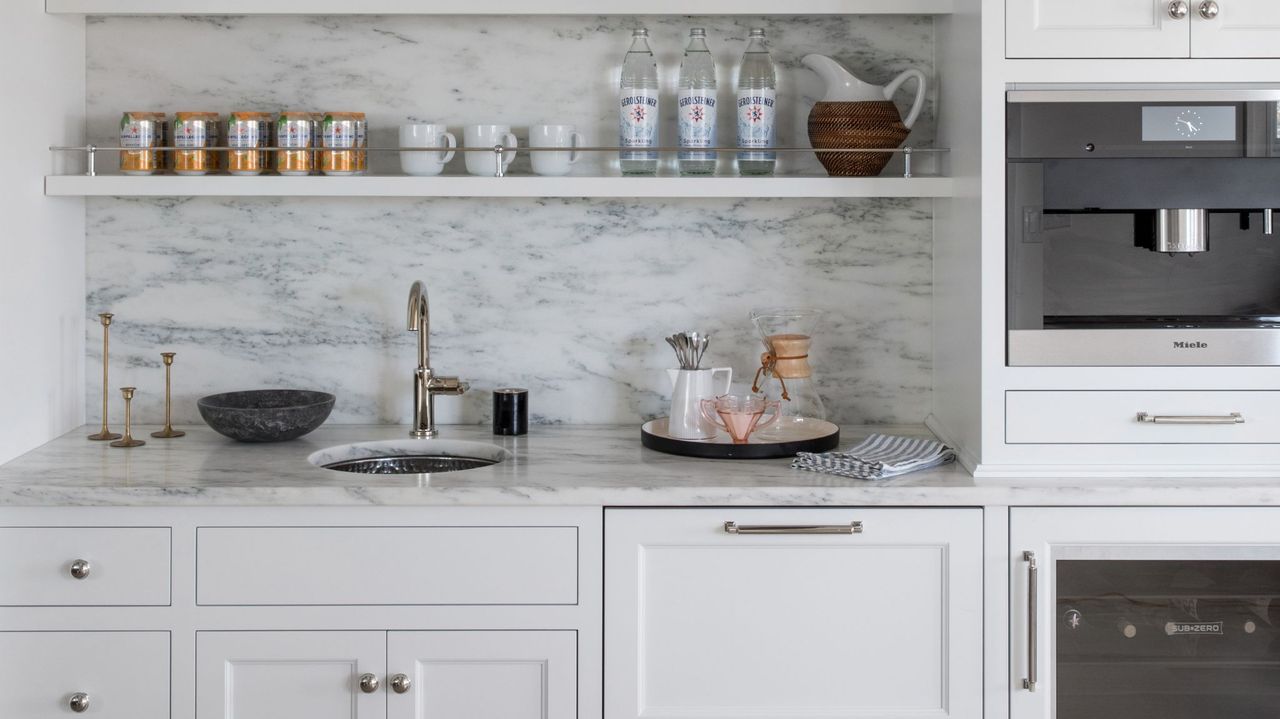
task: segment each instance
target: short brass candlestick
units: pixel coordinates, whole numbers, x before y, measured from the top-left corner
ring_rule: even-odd
[[[103,363],[102,380],[102,403],[101,428],[100,432],[88,436],[88,439],[98,441],[120,439],[120,434],[109,431],[108,426],[108,400],[109,396],[108,383],[109,349],[109,327],[114,315],[110,313],[102,313],[98,315],[103,329],[103,346],[102,359]]]
[[[116,441],[111,442],[110,446],[127,448],[141,446],[145,445],[145,441],[134,439],[131,435],[131,404],[136,388],[132,387],[122,387],[121,392],[125,402],[125,419],[124,434],[123,438]]]
[[[171,369],[176,353],[172,352],[162,352],[161,355],[165,369],[164,429],[151,433],[152,438],[175,438],[184,436],[186,432],[173,429],[171,422]]]

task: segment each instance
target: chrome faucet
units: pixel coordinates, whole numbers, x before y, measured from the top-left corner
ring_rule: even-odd
[[[411,287],[408,303],[407,330],[418,332],[417,359],[414,381],[414,416],[411,436],[415,438],[431,438],[438,434],[434,419],[434,395],[439,394],[462,395],[470,386],[456,377],[436,377],[430,367],[429,356],[429,306],[426,286],[420,281],[415,281]]]

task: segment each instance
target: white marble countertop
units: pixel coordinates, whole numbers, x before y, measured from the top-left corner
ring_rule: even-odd
[[[84,438],[97,428],[82,427],[0,467],[0,506],[17,506],[478,505],[644,506],[789,505],[976,506],[1001,505],[1280,505],[1280,479],[975,479],[957,464],[875,483],[790,469],[790,460],[701,460],[667,455],[643,448],[635,426],[536,426],[524,437],[495,437],[482,426],[443,427],[441,438],[493,443],[510,451],[514,458],[493,466],[458,472],[408,476],[348,474],[314,467],[306,459],[314,451],[351,442],[407,438],[407,427],[330,425],[296,441],[272,444],[240,444],[224,438],[205,427],[184,427],[188,436],[169,440],[150,439],[151,427],[140,428],[136,435],[148,439],[145,447],[119,450]],[[871,431],[927,436],[919,426],[842,427],[842,447],[851,446]]]

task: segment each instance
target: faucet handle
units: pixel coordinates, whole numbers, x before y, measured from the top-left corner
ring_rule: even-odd
[[[458,395],[465,393],[469,388],[469,383],[462,381],[457,377],[433,377],[428,384],[428,389],[431,393]]]

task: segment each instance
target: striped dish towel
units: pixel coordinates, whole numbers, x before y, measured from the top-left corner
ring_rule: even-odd
[[[791,466],[797,469],[834,474],[851,478],[872,480],[885,479],[912,472],[931,468],[954,461],[956,454],[950,447],[933,440],[878,434],[872,434],[859,444],[844,452],[809,453],[799,452]]]

